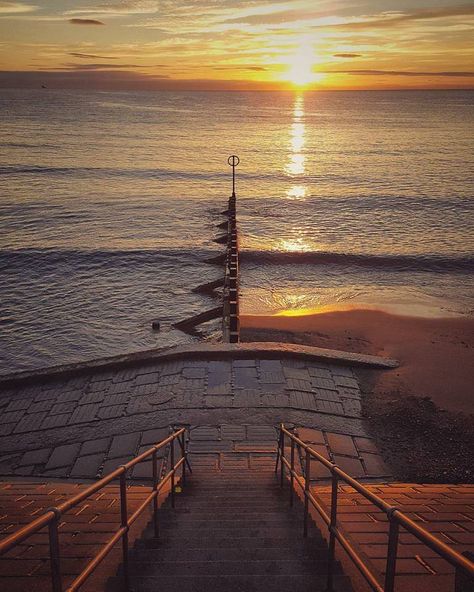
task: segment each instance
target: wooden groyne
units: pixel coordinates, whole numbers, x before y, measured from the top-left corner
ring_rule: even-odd
[[[234,191],[232,195],[229,199],[227,214],[228,218],[227,241],[227,252],[224,282],[223,301],[223,341],[231,343],[238,343],[240,339],[239,298],[239,255],[238,236],[236,216],[236,197]]]
[[[233,167],[232,188],[232,194],[228,202],[228,208],[221,213],[228,218],[216,226],[220,229],[228,231],[213,239],[215,243],[226,246],[226,251],[205,261],[206,263],[214,265],[224,265],[224,276],[220,278],[195,287],[192,292],[204,294],[216,298],[222,298],[222,305],[198,314],[174,324],[175,328],[194,336],[199,336],[201,332],[196,328],[201,324],[222,317],[222,342],[227,343],[240,343],[239,298],[239,253],[236,214],[235,168],[240,162],[237,156],[233,155],[228,160],[229,165]]]

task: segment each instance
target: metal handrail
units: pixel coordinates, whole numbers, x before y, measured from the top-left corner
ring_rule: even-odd
[[[80,588],[121,538],[122,542],[123,570],[127,590],[129,586],[128,553],[129,546],[128,533],[131,526],[151,502],[153,502],[154,535],[157,539],[159,534],[158,511],[158,495],[166,483],[171,480],[171,506],[175,507],[175,475],[181,466],[181,481],[184,487],[186,483],[186,467],[192,472],[187,456],[185,437],[186,428],[181,428],[176,430],[165,439],[107,475],[78,494],[55,507],[50,508],[39,517],[0,542],[0,556],[4,554],[46,526],[49,528],[49,542],[52,588],[53,592],[63,592],[61,573],[59,539],[59,521],[63,514],[106,486],[116,478],[120,478],[120,505],[121,525],[112,537],[67,588],[66,592],[74,592]],[[137,464],[150,457],[152,455],[152,467],[153,489],[136,511],[129,518],[127,506],[127,491],[126,484],[127,472]],[[164,476],[158,477],[157,452],[170,444],[170,469]],[[175,463],[174,444],[177,439],[181,450],[181,457]]]
[[[329,535],[329,548],[327,586],[327,591],[332,592],[335,556],[335,544],[337,540],[370,586],[376,592],[394,592],[399,532],[401,526],[458,570],[470,578],[474,578],[474,563],[442,542],[417,524],[398,508],[387,503],[362,484],[343,471],[335,464],[325,458],[300,439],[281,424],[275,469],[276,473],[280,464],[280,484],[283,488],[285,477],[285,466],[288,471],[290,480],[290,505],[293,505],[295,481],[304,493],[304,537],[308,534],[309,503],[312,504],[328,527]],[[370,568],[353,545],[337,526],[337,507],[339,486],[339,480],[344,481],[385,513],[389,521],[388,545],[384,585],[380,583],[376,575]],[[310,490],[310,463],[312,457],[329,470],[332,476],[331,495],[331,509],[329,515]],[[305,451],[304,478],[295,471],[295,448]],[[289,438],[291,445],[290,461],[285,456],[285,436]]]

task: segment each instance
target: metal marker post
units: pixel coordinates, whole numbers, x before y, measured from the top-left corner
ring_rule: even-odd
[[[239,165],[240,161],[239,157],[235,155],[231,155],[228,159],[228,164],[233,167],[232,168],[232,181],[233,179],[232,188],[232,196],[234,199],[236,195],[235,192],[235,168]]]

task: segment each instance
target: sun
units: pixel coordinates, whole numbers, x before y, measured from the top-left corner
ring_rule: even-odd
[[[288,80],[294,85],[301,88],[320,80],[324,77],[324,75],[313,71],[314,67],[317,62],[313,45],[310,41],[306,41],[300,44],[295,54],[292,55],[289,61],[289,69],[287,75]]]
[[[297,86],[305,86],[310,83],[311,83],[313,79],[312,74],[312,65],[309,61],[296,59],[292,65],[289,72],[289,78],[292,83]]]

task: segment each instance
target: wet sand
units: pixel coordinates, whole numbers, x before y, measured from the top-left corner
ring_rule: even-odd
[[[372,373],[373,387],[378,394],[403,396],[430,397],[438,408],[474,414],[474,319],[456,317],[448,318],[427,318],[403,316],[376,310],[363,310],[353,309],[298,316],[241,316],[242,341],[279,340],[396,358],[400,363],[400,367],[394,370]]]

